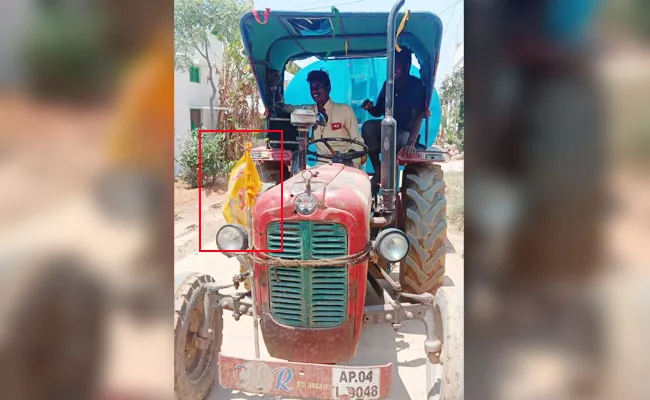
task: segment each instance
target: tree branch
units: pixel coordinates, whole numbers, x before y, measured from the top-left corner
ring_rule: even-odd
[[[207,60],[208,60],[207,52],[206,54],[204,54],[201,51],[201,50],[196,43],[193,43],[193,46],[201,56]],[[204,44],[206,44],[205,42],[204,40]],[[207,44],[206,47],[207,49]]]

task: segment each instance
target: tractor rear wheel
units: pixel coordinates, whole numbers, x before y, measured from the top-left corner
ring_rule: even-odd
[[[445,184],[443,178],[443,171],[439,165],[431,164],[409,165],[405,170],[402,188],[402,201],[404,213],[404,230],[409,238],[411,245],[407,257],[401,262],[400,271],[400,282],[404,292],[417,294],[428,293],[434,294],[442,286],[445,269],[446,243],[446,211]]]
[[[223,334],[223,317],[221,308],[215,308],[213,312],[211,329],[213,335],[204,351],[199,346],[199,328],[203,322],[205,285],[215,281],[211,276],[198,273],[192,273],[179,276],[175,283],[178,287],[175,292],[174,335],[175,357],[175,398],[179,400],[203,400],[207,398],[218,375],[218,355],[221,349]]]
[[[435,331],[437,339],[442,343],[439,359],[433,362],[427,356],[426,365],[426,387],[428,400],[461,400],[465,397],[463,392],[464,330],[464,304],[463,289],[459,287],[441,287],[435,295],[434,306]]]

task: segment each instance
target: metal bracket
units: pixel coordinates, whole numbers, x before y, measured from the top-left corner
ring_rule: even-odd
[[[435,298],[433,294],[427,293],[419,294],[421,295],[406,293],[401,293],[401,297],[402,297],[413,300],[420,304],[428,306],[433,306],[434,300]]]
[[[370,265],[378,270],[386,281],[390,284],[396,295],[396,299],[400,297],[402,293],[402,289],[400,283],[394,281],[386,271],[379,266],[380,260],[378,255],[374,250],[370,254]]]
[[[301,177],[304,181],[306,186],[306,193],[311,194],[311,180],[316,177],[318,176],[319,172],[317,171],[313,172],[309,170],[305,170],[301,173]],[[305,177],[305,173],[309,173],[310,177]]]
[[[397,303],[397,307],[391,304],[386,304],[374,306],[367,306],[364,310],[364,323],[369,324],[379,324],[383,323],[400,324],[404,321],[419,319],[423,319],[427,306],[421,304]]]
[[[245,281],[249,276],[250,275],[250,271],[249,271],[233,276],[233,281],[234,287],[235,289],[239,289],[239,285]]]
[[[199,347],[204,350],[208,346],[213,334],[211,328],[212,324],[213,308],[219,308],[232,311],[234,319],[238,321],[242,315],[252,315],[252,308],[253,306],[251,302],[243,301],[250,292],[240,292],[230,295],[219,293],[220,290],[234,287],[238,284],[220,285],[212,283],[205,284],[206,292],[204,298],[204,310],[203,321],[199,329],[198,335]]]

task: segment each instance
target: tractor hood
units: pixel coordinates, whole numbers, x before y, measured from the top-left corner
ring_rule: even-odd
[[[294,215],[295,205],[295,198],[300,194],[306,192],[307,181],[313,174],[318,174],[310,179],[311,191],[318,201],[320,210],[330,208],[347,211],[355,214],[359,212],[369,216],[372,202],[370,180],[366,173],[356,168],[343,166],[339,164],[321,166],[303,171],[287,180],[281,185],[275,186],[264,193],[258,200],[255,206],[255,215],[259,215],[266,210],[276,209],[279,217],[280,208],[284,206],[284,218],[288,218]]]

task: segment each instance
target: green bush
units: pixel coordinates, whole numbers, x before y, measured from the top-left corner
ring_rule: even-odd
[[[442,110],[440,132],[436,142],[439,144],[456,145],[460,152],[464,151],[464,67],[455,71],[444,79],[439,92],[442,105]]]
[[[214,181],[219,177],[227,176],[236,162],[226,160],[224,154],[224,133],[202,133],[202,159],[203,185]],[[198,128],[191,130],[190,136],[181,142],[181,147],[179,163],[181,167],[181,179],[193,188],[198,187],[198,132]]]

